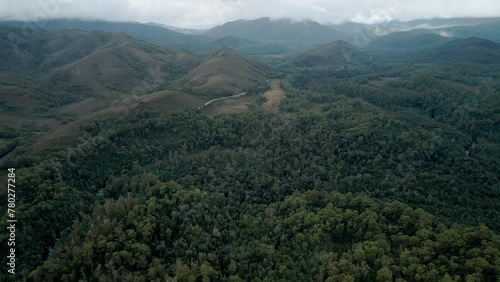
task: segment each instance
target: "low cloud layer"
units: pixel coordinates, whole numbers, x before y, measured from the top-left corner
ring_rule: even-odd
[[[423,18],[450,17],[489,17],[500,16],[500,0],[422,0],[418,1],[406,0],[312,0],[305,1],[273,0],[192,0],[91,0],[0,0],[0,20],[13,20],[34,21],[49,18],[77,18],[100,19],[115,21],[129,21],[154,22],[181,27],[208,28],[230,21],[240,19],[253,19],[261,17],[281,18],[310,19],[323,23],[338,23],[346,21],[354,21],[368,23],[375,23],[391,20],[400,20],[404,21]]]

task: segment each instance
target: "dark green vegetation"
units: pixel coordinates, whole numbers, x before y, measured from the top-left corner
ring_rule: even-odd
[[[423,33],[419,30],[415,31],[403,32],[399,32],[391,33],[385,36],[375,38],[375,39],[370,42],[369,47],[375,48],[390,49],[391,52],[401,52],[410,50],[416,50],[447,42],[452,39],[444,37],[437,34],[431,33]]]
[[[364,63],[367,59],[366,55],[361,53],[358,48],[344,41],[335,41],[335,42],[307,52],[298,56],[292,60],[291,64],[295,67],[301,68],[324,69],[329,69],[336,68],[340,69],[348,65],[356,65]]]
[[[40,89],[70,89],[76,85],[89,87],[96,97],[111,97],[115,92],[131,101],[107,104],[99,111],[83,112],[72,120],[35,132],[27,127],[7,127],[1,132],[0,153],[7,154],[18,146],[1,167],[16,166],[19,216],[18,239],[19,263],[15,280],[26,281],[267,281],[499,281],[500,268],[500,69],[497,43],[477,38],[449,40],[419,33],[399,34],[364,49],[339,41],[269,66],[243,57],[226,46],[201,55],[153,45],[120,34],[74,31],[49,32],[27,41],[16,54],[26,61],[1,60],[0,76],[15,89],[36,89],[24,96],[2,88],[3,110],[14,117],[12,97],[20,99],[44,93],[31,86],[29,78],[40,76]],[[114,88],[96,88],[104,80],[61,79],[60,83],[45,84],[48,77],[59,77],[64,70],[93,58],[104,51],[108,54],[92,61],[98,68],[128,70],[117,74]],[[276,108],[263,109],[267,80],[277,82],[280,78],[285,95]],[[248,95],[232,102],[239,111],[222,115],[226,103],[216,103],[198,111],[197,107],[207,100],[245,91]],[[45,106],[59,119],[63,108],[81,106],[82,101]],[[141,70],[160,63],[161,76]],[[131,83],[135,81],[149,83],[134,95]],[[60,90],[62,97],[78,96],[79,91]],[[6,252],[6,233],[0,233],[2,254]],[[5,230],[5,215],[0,220],[0,229]],[[397,47],[408,40],[416,44]],[[32,115],[36,122],[43,116]]]
[[[436,48],[430,49],[428,51],[417,54],[415,60],[421,62],[445,62],[449,63],[464,62],[483,64],[496,64],[500,63],[500,45],[488,40],[477,38],[469,38],[465,39],[457,39],[443,44]]]

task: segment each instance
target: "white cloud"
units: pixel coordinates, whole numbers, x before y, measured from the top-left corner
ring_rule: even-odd
[[[115,21],[129,21],[156,22],[174,26],[206,28],[229,21],[240,19],[253,19],[266,16],[276,18],[312,19],[322,23],[337,23],[351,20],[369,23],[374,23],[390,20],[410,20],[420,18],[447,17],[463,17],[500,16],[500,0],[421,0],[417,1],[409,0],[316,0],[300,1],[276,0],[147,0],[0,0],[0,19],[34,20],[45,17],[56,18],[78,17],[83,18],[96,18]]]

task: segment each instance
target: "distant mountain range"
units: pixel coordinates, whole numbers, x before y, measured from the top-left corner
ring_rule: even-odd
[[[349,35],[328,26],[323,25],[313,21],[302,21],[298,22],[288,19],[273,20],[269,18],[262,18],[255,20],[240,20],[227,23],[209,30],[204,34],[215,37],[220,37],[229,35],[257,41],[295,41],[330,42],[341,39],[347,39]]]
[[[119,22],[97,21],[92,21],[65,19],[61,19],[59,20],[51,20],[34,24],[38,29],[55,30],[76,29],[86,31],[93,31],[98,30],[106,32],[122,32],[139,39],[155,44],[161,45],[188,46],[190,43],[204,40],[205,42],[208,38],[173,31],[161,25],[145,24],[134,22]],[[24,22],[14,21],[9,21],[7,22],[0,22],[0,25],[22,28],[25,24]]]
[[[306,42],[289,44],[288,42],[260,42],[234,36],[229,34],[218,36],[210,36],[196,31],[164,26],[159,24],[145,24],[133,22],[119,22],[91,21],[62,19],[60,20],[52,20],[33,24],[37,29],[56,30],[75,29],[87,31],[122,32],[134,37],[157,45],[161,45],[184,49],[191,52],[207,52],[222,46],[226,46],[246,55],[270,55],[296,53],[303,51],[312,46],[314,46],[314,42]],[[0,22],[0,25],[21,28],[26,25],[24,22],[16,21],[7,21],[5,22]]]
[[[336,41],[316,49],[311,50],[301,54],[293,58],[288,62],[290,66],[299,68],[318,69],[341,69],[352,66],[367,65],[373,62],[398,62],[422,64],[449,64],[462,63],[485,64],[496,64],[500,63],[500,45],[492,41],[480,38],[452,39],[446,38],[433,34],[414,34],[411,36],[405,33],[398,33],[398,36],[388,36],[386,41],[383,37],[368,48],[359,48],[344,41]]]
[[[394,21],[383,23],[376,25],[388,30],[392,32],[413,30],[414,29],[440,29],[453,27],[460,26],[473,26],[496,23],[500,23],[500,18],[450,18],[446,19],[442,18],[434,18],[432,19],[421,19],[409,21],[408,22]]]
[[[344,40],[351,43],[357,44],[356,37],[365,36],[368,42],[381,36],[387,35],[396,32],[402,32],[418,30],[421,33],[434,33],[449,37],[467,38],[468,37],[479,37],[495,41],[500,42],[500,18],[462,18],[440,19],[418,20],[407,22],[394,21],[385,23],[370,25],[350,22],[334,25],[323,25],[313,21],[294,21],[290,19],[281,19],[273,20],[269,18],[261,18],[254,20],[240,20],[226,23],[220,26],[214,27],[203,34],[216,37],[227,36],[233,36],[258,41],[298,41],[321,42],[332,42],[338,40]]]
[[[98,30],[108,32],[123,32],[129,35],[153,44],[181,48],[191,52],[207,52],[223,46],[227,46],[244,55],[255,56],[277,56],[296,55],[304,52],[338,40],[342,40],[359,47],[374,47],[406,49],[419,48],[445,42],[449,39],[476,37],[485,39],[500,43],[500,18],[462,18],[418,20],[407,22],[400,22],[396,21],[374,25],[369,25],[351,22],[334,25],[326,25],[311,21],[296,21],[289,19],[280,19],[261,18],[253,20],[240,20],[229,22],[205,31],[173,27],[155,23],[117,22],[73,20],[66,19],[54,20],[33,24],[42,29],[52,30],[75,29],[90,31]],[[9,21],[0,24],[15,27],[22,27],[26,23],[21,22]]]
[[[452,38],[444,37],[436,33],[422,32],[422,30],[410,30],[412,31],[401,32],[397,32],[391,33],[385,36],[376,37],[369,43],[368,47],[375,48],[382,48],[404,50],[408,50],[419,49],[442,43],[452,40]]]
[[[489,64],[500,63],[500,45],[492,41],[480,38],[469,38],[465,39],[456,39],[419,52],[410,58],[416,62],[439,63],[449,63],[466,62],[480,64]]]

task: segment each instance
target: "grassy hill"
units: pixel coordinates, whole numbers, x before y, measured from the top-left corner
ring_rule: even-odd
[[[182,81],[194,90],[203,93],[213,96],[241,93],[256,85],[261,85],[265,84],[265,79],[264,75],[256,63],[244,57],[227,47],[221,47],[207,54],[204,61],[185,76]]]
[[[21,35],[21,29],[5,29],[0,30],[0,38],[4,45],[2,56],[8,59],[0,61],[0,66],[4,75],[10,76],[3,83],[11,83],[10,87],[26,93],[28,100],[33,99],[38,100],[37,108],[47,110],[56,110],[69,104],[80,103],[84,109],[78,109],[73,105],[70,111],[82,114],[92,112],[100,108],[108,106],[115,100],[124,95],[139,94],[147,92],[149,88],[164,82],[174,80],[184,75],[198,63],[196,56],[182,50],[157,46],[141,41],[122,33],[107,33],[100,31],[65,30],[61,31],[41,31],[32,33],[25,43],[18,44],[14,48],[8,45],[8,35],[13,34]],[[17,82],[12,77],[30,77],[32,81],[27,84],[22,79]],[[92,100],[92,107],[87,105],[88,98]],[[8,108],[10,99],[4,101]]]
[[[86,122],[126,112],[132,109],[142,109],[162,114],[189,108],[196,108],[206,102],[209,96],[221,96],[255,89],[265,84],[265,78],[259,65],[225,47],[203,55],[198,55],[179,49],[154,45],[134,38],[124,33],[111,33],[100,31],[62,30],[40,30],[25,37],[21,29],[9,27],[0,27],[0,57],[0,105],[2,122],[0,128],[4,132],[25,132],[29,140],[58,129],[46,141],[38,142],[36,146],[41,149],[55,146],[61,142],[66,143],[76,140],[78,126]],[[8,39],[13,36],[25,39],[14,41]],[[4,141],[11,142],[11,138]]]
[[[349,64],[360,64],[366,60],[365,55],[356,47],[344,41],[335,41],[335,42],[302,54],[292,60],[291,64],[296,67],[309,68],[317,68],[321,69],[330,68],[341,68]]]

